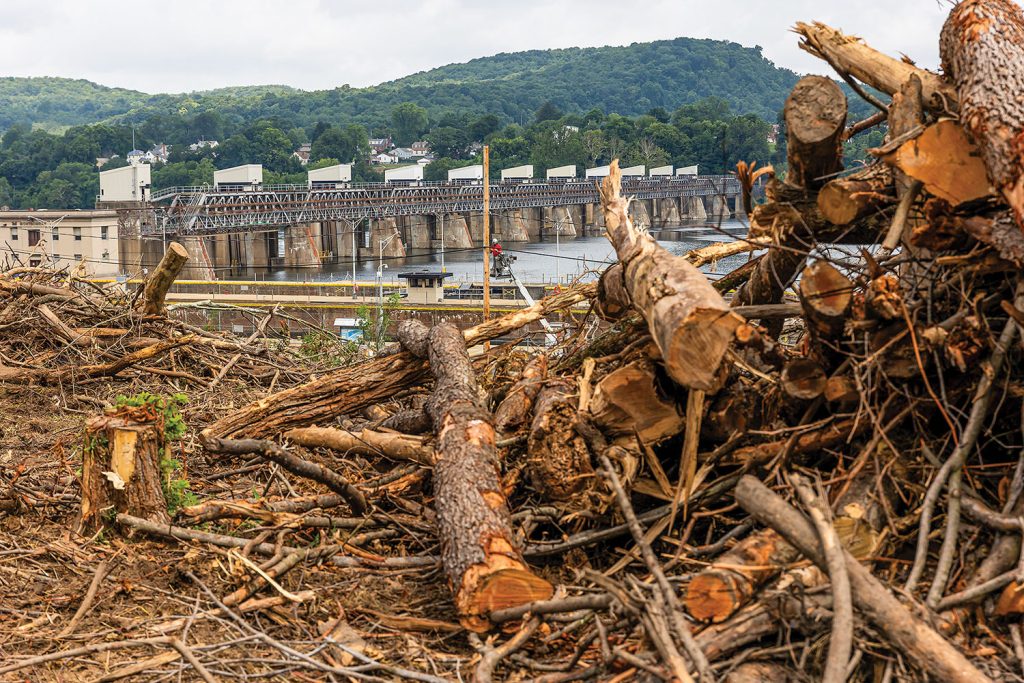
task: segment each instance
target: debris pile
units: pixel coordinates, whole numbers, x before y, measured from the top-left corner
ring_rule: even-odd
[[[1,673],[69,667],[107,681],[147,672],[150,678],[302,677],[318,680],[695,680],[760,681],[1021,680],[1024,669],[1022,545],[1024,498],[1024,179],[1024,106],[1014,98],[1024,78],[1024,14],[1009,0],[967,0],[954,7],[941,36],[944,75],[940,77],[821,24],[798,24],[803,47],[823,59],[880,113],[850,124],[844,94],[834,81],[813,75],[799,81],[785,105],[788,172],[738,167],[745,191],[766,176],[766,203],[750,206],[750,238],[674,257],[632,224],[615,162],[601,187],[605,226],[620,261],[599,278],[472,328],[402,322],[393,353],[310,377],[267,352],[260,333],[242,343],[200,333],[149,308],[54,284],[41,272],[12,272],[0,279],[0,387],[30,383],[88,391],[154,369],[167,381],[197,377],[207,402],[220,391],[198,368],[262,380],[244,406],[184,416],[195,500],[169,510],[153,501],[169,492],[160,470],[182,418],[177,408],[152,396],[98,411],[78,430],[78,465],[63,442],[46,444],[60,464],[29,506],[19,478],[32,478],[41,457],[6,454],[0,488]],[[487,345],[488,341],[586,301],[572,337],[538,354]],[[889,137],[870,166],[843,169],[842,141],[887,120]],[[41,513],[77,530],[33,547],[13,532]],[[712,283],[697,266],[743,250],[755,254],[746,264]],[[87,560],[69,595],[51,580]],[[12,426],[4,424],[1,446],[12,451]],[[174,357],[171,369],[145,362]],[[140,598],[165,600],[150,612]]]

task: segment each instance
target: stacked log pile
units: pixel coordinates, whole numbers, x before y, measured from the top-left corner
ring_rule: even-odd
[[[227,557],[246,569],[230,579],[221,601],[192,570],[185,575],[210,610],[254,609],[260,592],[316,614],[315,603],[334,601],[350,610],[358,597],[310,587],[293,567],[309,566],[444,586],[422,616],[393,616],[403,605],[367,607],[360,634],[339,616],[325,627],[336,658],[252,633],[292,666],[361,679],[371,672],[415,680],[473,679],[747,681],[1019,680],[1024,664],[1024,577],[1020,575],[1024,500],[1024,186],[1022,164],[1024,54],[1024,12],[1010,0],[965,0],[953,8],[940,37],[944,74],[931,73],[821,24],[798,24],[802,47],[826,62],[881,113],[848,126],[846,100],[834,81],[813,75],[798,82],[786,104],[788,170],[768,175],[765,203],[752,207],[749,238],[674,256],[631,222],[616,161],[601,186],[604,225],[619,260],[596,283],[577,286],[520,311],[460,332],[448,324],[402,323],[393,352],[267,394],[204,425],[198,439],[211,461],[229,469],[240,454],[304,481],[309,489],[269,496],[209,496],[171,518],[118,508],[107,526]],[[83,324],[70,313],[94,305],[27,272],[0,278],[0,326],[15,324],[26,300],[65,348],[82,350]],[[560,309],[579,316],[576,333],[537,353],[482,345]],[[3,369],[8,382],[48,382],[83,374],[24,351]],[[842,168],[842,140],[888,120],[888,138],[865,167]],[[427,655],[376,652],[366,645],[383,623],[420,648],[416,630],[444,631]],[[713,283],[699,268],[711,258],[755,251],[748,263]],[[199,336],[170,333],[158,345],[220,348]],[[137,323],[175,329],[156,304]],[[187,661],[205,679],[214,656],[204,649]],[[109,418],[88,423],[93,431],[125,427]],[[60,301],[70,306],[52,320],[42,307]],[[754,163],[737,168],[749,190]],[[101,450],[100,471],[115,456]],[[17,658],[0,673],[29,665]],[[892,99],[881,103],[862,83]],[[314,543],[310,529],[331,529]]]

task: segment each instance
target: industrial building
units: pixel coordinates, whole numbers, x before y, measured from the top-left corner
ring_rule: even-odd
[[[308,185],[311,188],[328,189],[335,189],[342,186],[346,183],[351,182],[351,164],[338,164],[322,168],[316,169],[308,171]]]
[[[550,180],[552,179],[577,178],[577,170],[575,165],[569,165],[546,170],[546,178]]]
[[[650,178],[651,177],[673,176],[673,165],[667,165],[650,169],[649,174]]]
[[[385,182],[402,181],[422,181],[424,172],[422,166],[418,164],[414,164],[388,169],[385,170]]]
[[[118,244],[118,212],[112,209],[92,210],[48,210],[0,211],[0,241],[8,247],[5,252],[16,256],[18,261],[27,266],[52,265],[57,268],[78,268],[82,276],[114,276],[120,272]],[[116,171],[127,170],[132,167],[126,167]]]
[[[263,169],[261,164],[248,164],[214,171],[214,187],[219,189],[252,190],[262,185],[263,179]]]
[[[524,165],[501,170],[501,181],[520,180],[527,180],[533,178],[534,170],[534,165]]]
[[[682,167],[677,169],[675,173],[676,176],[694,176],[698,175],[698,165],[690,165],[692,166]]]
[[[151,166],[143,163],[100,172],[100,193],[97,198],[97,202],[137,202],[148,201],[150,196],[151,176]]]
[[[450,169],[447,173],[449,181],[460,180],[478,181],[483,179],[483,166],[478,164],[458,168]]]

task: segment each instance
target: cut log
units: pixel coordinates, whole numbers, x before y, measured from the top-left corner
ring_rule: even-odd
[[[822,395],[826,388],[827,376],[821,365],[813,360],[805,358],[795,358],[788,362],[784,367],[781,375],[780,382],[784,392],[790,397],[802,400],[810,400]]]
[[[768,462],[788,446],[790,455],[806,454],[833,447],[846,442],[852,432],[856,434],[865,431],[868,427],[863,420],[859,421],[848,419],[834,422],[822,428],[803,433],[791,443],[788,438],[739,448],[729,455],[730,459],[746,465]]]
[[[451,324],[441,324],[430,329],[427,339],[430,369],[435,379],[435,389],[425,406],[435,429],[437,458],[434,469],[434,491],[443,564],[455,597],[455,605],[464,626],[477,631],[487,630],[490,624],[487,615],[492,611],[550,598],[554,589],[547,581],[535,575],[525,563],[512,532],[509,508],[502,487],[495,435],[490,416],[483,406],[463,334]],[[415,340],[423,334],[404,325],[399,333],[401,342],[410,333]]]
[[[574,425],[578,418],[578,406],[574,384],[563,380],[554,380],[547,383],[538,396],[528,440],[528,462],[527,467],[533,487],[548,501],[563,503],[571,501],[593,485],[596,481],[588,447],[584,438],[575,431]]]
[[[86,425],[83,449],[80,533],[92,534],[105,525],[105,521],[117,513],[125,513],[161,524],[169,524],[170,520],[162,484],[161,455],[167,446],[162,421],[149,406],[136,407],[122,406],[116,410],[90,419]]]
[[[626,287],[634,306],[643,316],[660,351],[669,376],[682,386],[708,391],[717,389],[721,381],[719,368],[737,327],[744,322],[742,317],[730,311],[722,297],[702,273],[683,258],[669,254],[647,233],[635,229],[628,215],[628,201],[621,196],[621,173],[616,159],[601,186],[601,198],[607,233],[623,266]]]
[[[820,260],[812,263],[803,270],[799,288],[801,306],[804,311],[810,332],[816,340],[835,340],[841,337],[853,298],[853,283],[842,273],[826,261]]]
[[[165,298],[170,287],[177,278],[189,257],[188,250],[178,242],[171,242],[158,265],[146,280],[142,300],[142,312],[147,315],[156,315],[164,313],[166,309]]]
[[[928,192],[955,205],[985,197],[993,192],[978,150],[968,137],[959,123],[947,119],[938,122],[926,128],[920,135],[902,144],[893,152],[882,157],[885,162],[892,165],[910,177],[921,181]]]
[[[499,433],[506,433],[514,431],[527,422],[532,410],[535,399],[542,387],[547,374],[547,355],[539,354],[531,359],[523,370],[520,379],[515,383],[495,410],[495,426]]]
[[[1024,136],[1024,105],[1018,96],[1024,89],[1024,12],[1018,4],[1009,0],[965,0],[953,8],[942,29],[940,40],[940,51],[944,73],[954,82],[960,101],[960,120],[979,146],[988,177],[1013,210],[1017,225],[1024,229],[1024,146],[1020,143]]]
[[[336,428],[309,427],[290,430],[284,434],[285,438],[297,444],[307,447],[324,447],[342,453],[356,453],[370,455],[383,455],[389,459],[408,461],[430,466],[434,461],[434,450],[425,443],[425,438],[398,433],[382,432],[366,429],[355,432]]]
[[[401,390],[420,382],[428,376],[426,363],[406,352],[374,359],[368,362],[339,369],[300,385],[265,397],[223,417],[202,431],[202,437],[219,436],[235,438],[272,436],[292,428],[327,423],[341,415],[357,413],[369,406],[387,401]],[[559,310],[591,298],[596,294],[596,284],[586,284],[543,299],[534,305],[485,322],[463,332],[468,347],[504,335]]]
[[[886,165],[875,165],[846,177],[830,180],[820,190],[817,197],[817,205],[822,217],[836,225],[847,225],[881,210],[895,200],[892,173]]]
[[[845,408],[857,404],[861,396],[854,380],[849,375],[836,375],[827,380],[824,392],[825,399],[830,403],[838,404],[841,408]]]
[[[639,360],[614,370],[599,381],[594,389],[589,408],[593,421],[610,435],[637,435],[645,444],[653,445],[682,431],[684,423],[676,404],[659,394],[653,368],[648,361]]]
[[[798,22],[793,30],[802,38],[800,45],[802,49],[827,62],[835,68],[870,86],[892,96],[915,74],[922,82],[922,95],[926,105],[934,111],[955,111],[957,104],[956,90],[936,74],[917,67],[907,61],[890,57],[875,50],[855,37],[845,35],[839,31],[819,22],[810,24]]]
[[[594,310],[604,320],[613,322],[621,318],[628,313],[631,308],[631,302],[624,280],[622,263],[615,263],[604,270],[599,278]]]
[[[847,112],[846,97],[835,81],[821,76],[805,76],[796,84],[785,102],[784,114],[787,131],[787,152],[789,168],[786,182],[805,188],[818,189],[828,178],[842,169],[842,143]]]
[[[798,557],[799,553],[776,532],[766,528],[748,536],[723,555],[712,565],[694,576],[689,583],[684,604],[687,611],[694,619],[715,623],[723,621],[749,602],[758,587],[777,574]]]

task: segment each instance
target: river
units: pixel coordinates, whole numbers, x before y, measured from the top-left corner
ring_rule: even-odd
[[[539,242],[502,244],[503,250],[517,257],[512,270],[520,280],[529,283],[567,283],[577,278],[592,279],[602,269],[615,260],[614,250],[604,236],[582,236],[574,238],[547,238]],[[660,244],[671,253],[678,254],[715,242],[730,241],[745,235],[748,227],[738,220],[727,220],[718,225],[705,222],[688,223],[654,232]],[[342,263],[326,264],[319,268],[284,268],[236,274],[229,279],[293,281],[350,281],[352,277],[352,262],[346,258]],[[444,269],[452,274],[449,283],[480,281],[482,277],[482,248],[447,250],[444,255]],[[384,282],[395,282],[399,273],[412,270],[441,270],[441,252],[425,250],[410,250],[405,258],[385,259]],[[375,281],[378,262],[374,259],[356,261],[356,279],[362,281]],[[724,259],[715,266],[705,267],[710,272],[726,273],[749,258],[746,253]]]

